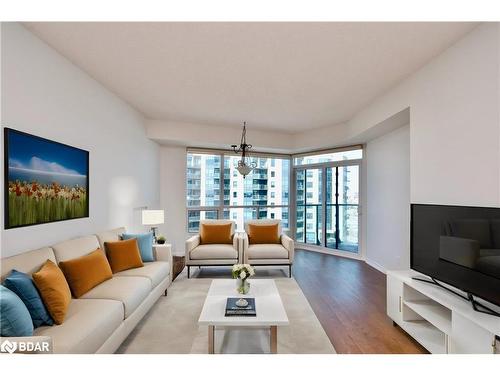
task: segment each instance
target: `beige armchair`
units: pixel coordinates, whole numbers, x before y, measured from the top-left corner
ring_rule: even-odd
[[[294,259],[294,240],[285,234],[282,233],[281,220],[265,219],[260,220],[250,220],[245,223],[245,233],[241,233],[241,247],[243,250],[244,263],[256,266],[257,265],[273,265],[288,266],[289,270],[289,278],[292,274],[292,266]],[[249,244],[249,239],[247,233],[249,224],[260,225],[270,225],[279,223],[280,243],[278,244]]]
[[[200,226],[205,223],[208,224],[227,224],[231,223],[232,244],[200,244],[201,239],[199,234],[193,236],[186,241],[185,254],[186,264],[188,272],[188,279],[190,276],[190,266],[231,266],[242,261],[242,250],[239,245],[240,239],[238,233],[235,233],[235,223],[230,220],[200,220]]]

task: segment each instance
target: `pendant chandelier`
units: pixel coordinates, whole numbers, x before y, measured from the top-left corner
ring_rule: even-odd
[[[241,138],[240,145],[232,145],[233,151],[237,154],[241,152],[242,156],[237,165],[236,168],[241,175],[245,178],[252,170],[256,168],[257,164],[254,162],[247,162],[246,156],[246,152],[252,148],[252,145],[246,143],[246,122],[244,122],[243,130]]]

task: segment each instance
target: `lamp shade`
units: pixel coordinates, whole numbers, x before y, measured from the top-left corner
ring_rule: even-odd
[[[164,211],[162,210],[143,210],[142,213],[142,224],[145,225],[152,225],[163,224],[164,222]]]

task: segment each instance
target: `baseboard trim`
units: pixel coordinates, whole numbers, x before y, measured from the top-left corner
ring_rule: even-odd
[[[365,261],[368,265],[385,274],[387,273],[387,270],[381,265],[376,262],[373,261],[368,259],[365,259]]]
[[[317,246],[304,244],[300,243],[300,244],[295,243],[295,248],[298,249],[307,251],[316,252],[324,254],[337,256],[347,258],[364,261],[363,255],[357,253],[353,253],[346,251],[340,251],[335,249],[331,249]]]

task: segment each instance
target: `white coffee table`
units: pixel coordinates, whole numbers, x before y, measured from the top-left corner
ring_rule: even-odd
[[[250,279],[251,288],[248,294],[243,296],[237,293],[236,288],[236,281],[229,279],[212,280],[211,285],[198,321],[199,325],[208,326],[208,353],[213,354],[215,350],[215,327],[270,327],[270,352],[274,354],[277,353],[277,327],[288,325],[289,321],[281,300],[279,293],[274,281],[270,279]],[[242,316],[234,317],[226,317],[225,312],[226,302],[228,297],[255,297],[256,313],[255,317]]]

